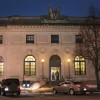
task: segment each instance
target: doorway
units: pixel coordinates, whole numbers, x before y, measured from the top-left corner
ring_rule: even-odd
[[[50,62],[49,60],[50,68],[50,76],[49,74],[50,78],[50,81],[59,81],[61,78],[61,60],[59,56],[58,55],[54,55],[50,57]]]

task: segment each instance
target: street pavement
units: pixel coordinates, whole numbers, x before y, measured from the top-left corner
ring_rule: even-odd
[[[48,89],[47,86],[44,90],[44,88],[40,88],[37,90],[32,91],[32,90],[27,89],[21,90],[21,95],[19,96],[14,95],[12,96],[13,95],[9,96],[10,95],[4,96],[0,96],[0,100],[62,100],[60,99],[65,100],[71,100],[69,99],[74,100],[100,100],[100,93],[99,92],[97,93],[92,93],[94,94],[87,93],[84,95],[72,95],[74,96],[67,94],[60,93],[58,94],[53,94],[50,90],[51,88]],[[45,90],[47,91],[44,91]]]
[[[60,95],[58,94],[53,94],[52,89],[52,87],[47,88],[49,87],[42,87],[40,88],[35,90],[31,90],[27,89],[21,90],[21,95],[52,95],[50,96],[55,95]],[[100,94],[100,92],[93,92],[93,94]],[[93,95],[91,93],[87,92],[86,95]],[[61,93],[60,92],[60,94],[61,94]]]
[[[25,89],[21,90],[21,95],[54,95],[52,92],[52,87],[48,87],[44,88],[46,87],[41,87],[41,88],[34,90],[29,89]]]

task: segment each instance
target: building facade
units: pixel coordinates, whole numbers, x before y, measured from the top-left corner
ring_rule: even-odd
[[[0,18],[0,80],[1,80],[8,77],[18,77],[21,81],[23,80],[38,81],[42,78],[48,79],[49,81],[53,81],[66,79],[71,78],[71,79],[88,80],[95,80],[94,70],[95,69],[91,67],[92,65],[91,63],[82,57],[80,58],[77,54],[77,56],[74,55],[75,45],[77,43],[80,41],[80,36],[78,35],[80,30],[80,26],[84,20],[84,18],[75,17],[61,16],[60,17],[56,16],[56,17],[52,16],[52,18],[49,16],[30,17],[18,16],[8,16],[10,17],[6,17]]]

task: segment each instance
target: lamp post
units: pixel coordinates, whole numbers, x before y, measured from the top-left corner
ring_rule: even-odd
[[[43,73],[44,69],[44,59],[41,60],[42,64],[42,79],[44,76],[44,71]]]
[[[70,79],[70,61],[72,60],[68,59],[67,58],[68,66],[68,71],[69,75],[68,73],[68,79]]]

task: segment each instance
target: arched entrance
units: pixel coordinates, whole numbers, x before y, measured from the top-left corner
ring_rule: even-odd
[[[50,81],[59,81],[61,78],[61,60],[59,56],[58,55],[54,55],[52,56],[51,56],[49,61],[50,67],[50,75],[49,73],[50,77]]]

